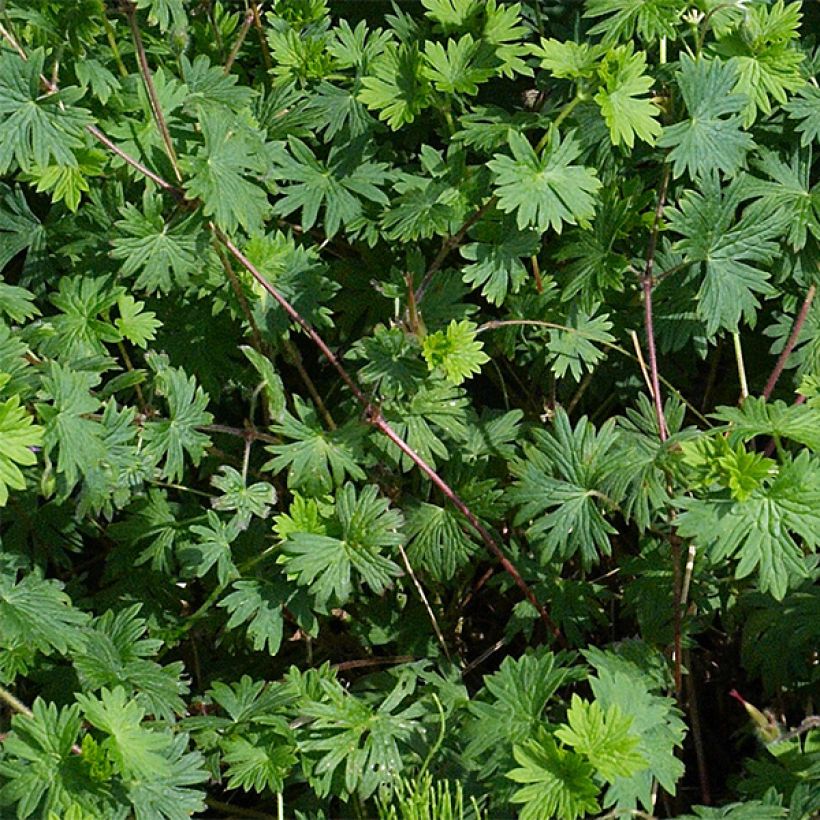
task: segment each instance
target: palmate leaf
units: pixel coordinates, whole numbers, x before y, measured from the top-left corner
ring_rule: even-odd
[[[16,806],[16,818],[47,817],[50,810],[62,813],[65,806],[72,803],[80,807],[80,819],[103,816],[120,819],[125,817],[125,808],[116,804],[108,793],[90,778],[89,766],[82,757],[75,754],[73,750],[82,726],[79,706],[75,704],[59,708],[53,703],[47,703],[38,697],[32,705],[32,715],[16,714],[11,717],[12,730],[3,742],[0,763],[0,774],[5,782],[0,791],[0,806]]]
[[[549,700],[561,686],[580,677],[578,672],[567,667],[563,658],[544,649],[515,659],[509,656],[503,660],[498,671],[484,677],[482,690],[468,705],[470,719],[466,726],[466,741],[465,756],[477,764],[484,778],[490,776],[502,766],[511,764],[512,745],[533,736],[543,721],[545,708]]]
[[[284,609],[298,592],[292,584],[288,584],[284,579],[274,578],[236,580],[232,587],[232,592],[219,602],[218,606],[226,609],[230,614],[226,627],[229,631],[247,623],[247,636],[255,651],[263,651],[274,657],[277,654],[281,645],[284,627]]]
[[[34,571],[17,580],[13,574],[0,573],[0,646],[10,649],[18,645],[22,645],[46,654],[54,652],[65,654],[72,648],[81,643],[82,636],[80,630],[88,621],[88,615],[73,607],[70,597],[63,592],[61,583],[44,579],[38,571]]]
[[[701,498],[680,498],[675,502],[682,511],[677,520],[678,532],[704,549],[713,563],[736,557],[735,578],[742,579],[756,572],[758,588],[781,601],[789,588],[807,576],[804,549],[814,550],[820,542],[820,468],[804,450],[799,456],[784,463],[775,477],[761,486],[742,501],[735,501],[724,492],[713,492]]]
[[[322,495],[343,482],[346,476],[358,480],[365,479],[365,473],[357,463],[357,445],[362,431],[356,426],[350,425],[340,430],[325,432],[315,410],[303,402],[298,396],[294,396],[294,406],[297,416],[286,412],[283,420],[271,428],[286,440],[281,444],[271,445],[265,449],[277,456],[262,467],[275,473],[288,468],[287,484],[289,488],[296,489],[302,488],[313,495]]]
[[[403,125],[413,122],[420,112],[432,104],[429,82],[423,74],[424,62],[416,44],[396,44],[391,42],[385,44],[383,53],[372,62],[370,73],[362,77],[362,86],[357,98],[370,109],[378,112],[379,119],[386,122],[391,129],[396,130]]]
[[[0,183],[0,272],[4,269],[12,259],[22,252],[27,251],[23,266],[23,272],[29,272],[43,264],[45,258],[46,242],[46,229],[41,220],[31,209],[22,190],[18,188],[10,188]]]
[[[285,217],[297,210],[301,210],[301,227],[306,230],[317,224],[320,208],[323,209],[323,228],[327,236],[333,236],[342,225],[348,226],[361,215],[363,200],[383,205],[388,205],[388,199],[380,187],[385,183],[387,164],[368,160],[362,153],[363,143],[333,146],[326,162],[317,158],[309,147],[295,136],[288,141],[287,151],[283,148],[277,153],[272,172],[275,178],[286,184],[282,191],[283,195],[274,208],[278,214]]]
[[[186,707],[181,695],[188,693],[188,688],[182,679],[183,665],[179,660],[163,666],[151,659],[162,646],[162,641],[146,637],[148,623],[138,616],[141,605],[137,604],[116,613],[109,610],[95,620],[93,625],[84,629],[83,634],[73,651],[72,661],[85,691],[97,691],[105,687],[123,686],[132,689],[138,702],[148,714],[172,722],[176,714],[183,714]]]
[[[161,474],[172,481],[181,480],[184,470],[184,453],[188,454],[194,464],[198,464],[211,443],[210,437],[196,428],[213,422],[213,415],[205,409],[209,400],[207,394],[197,385],[193,376],[187,377],[182,368],[169,368],[163,370],[158,380],[168,405],[168,418],[163,420],[151,420],[145,425],[144,436],[147,451],[156,462],[165,461]]]
[[[809,85],[800,89],[792,99],[785,107],[791,119],[798,120],[797,131],[801,133],[801,145],[807,146],[820,139],[820,88],[814,85]]]
[[[609,51],[597,69],[601,85],[594,98],[609,129],[612,143],[617,146],[623,142],[628,148],[632,148],[636,137],[652,145],[661,134],[662,129],[658,119],[660,108],[646,96],[655,81],[646,73],[646,55],[642,52],[633,53],[631,43]]]
[[[684,261],[694,265],[693,269],[703,276],[698,293],[697,315],[706,323],[707,332],[711,335],[722,329],[737,331],[741,318],[752,325],[759,303],[756,294],[771,295],[774,291],[769,282],[769,272],[764,268],[777,254],[779,247],[773,239],[781,233],[789,217],[782,211],[766,211],[750,205],[743,213],[739,221],[735,222],[735,214],[744,194],[742,180],[722,189],[716,176],[711,175],[703,181],[699,192],[687,191],[676,208],[666,210],[670,230],[683,236],[672,248],[684,254]]]
[[[19,396],[13,396],[5,402],[0,402],[0,508],[8,502],[9,488],[20,490],[25,489],[26,483],[19,466],[30,466],[36,463],[35,449],[43,442],[43,428],[33,423],[34,419],[19,402]]]
[[[637,750],[641,738],[631,732],[632,718],[622,713],[616,704],[610,705],[605,711],[597,701],[589,703],[574,693],[567,715],[566,725],[559,727],[555,734],[557,738],[583,756],[592,764],[599,775],[612,784],[618,777],[628,777],[647,768],[647,762]]]
[[[618,437],[612,418],[598,430],[583,416],[573,430],[565,410],[558,408],[552,431],[534,430],[535,445],[525,445],[525,459],[514,463],[510,469],[518,479],[508,493],[509,500],[520,508],[514,519],[517,525],[528,523],[528,537],[539,549],[543,561],[568,560],[578,551],[583,565],[588,568],[599,560],[599,551],[605,555],[612,553],[609,537],[616,529],[605,519],[601,506],[614,503],[607,493],[612,491],[613,476],[618,470],[618,463],[613,457]]]
[[[484,82],[494,74],[493,67],[488,68],[486,59],[482,60],[481,44],[475,41],[470,34],[465,34],[459,39],[448,39],[446,50],[443,44],[427,40],[424,52],[426,63],[424,74],[438,91],[448,94],[459,94],[474,95],[478,93],[480,83]]]
[[[241,530],[247,527],[252,517],[267,518],[270,513],[270,508],[276,501],[276,491],[272,485],[262,481],[247,486],[245,478],[236,469],[224,464],[220,469],[221,475],[213,475],[210,483],[222,492],[222,496],[212,500],[212,506],[215,510],[235,512],[234,520],[237,527]]]
[[[558,379],[564,377],[568,370],[575,380],[580,380],[583,371],[592,372],[597,364],[607,355],[597,345],[612,344],[615,338],[609,332],[613,326],[608,314],[594,315],[600,305],[593,304],[589,311],[573,307],[566,320],[567,330],[557,329],[549,329],[547,346],[551,369]]]
[[[427,369],[419,357],[417,340],[398,327],[389,327],[379,324],[373,329],[373,335],[358,340],[348,355],[352,359],[364,363],[357,372],[358,379],[383,396],[400,397],[413,392],[427,375]]]
[[[735,30],[718,40],[715,49],[720,55],[731,58],[739,76],[734,90],[747,96],[748,102],[743,113],[744,125],[750,128],[758,113],[765,115],[772,113],[772,99],[778,103],[785,103],[789,92],[795,92],[806,83],[799,69],[805,56],[794,41],[798,38],[801,15],[801,3],[795,2],[786,4],[783,0],[777,0],[769,6],[754,5],[747,9],[740,24]]]
[[[143,310],[145,304],[136,300],[130,295],[120,295],[117,302],[117,306],[121,316],[115,320],[114,324],[124,338],[139,348],[146,349],[149,341],[155,340],[156,331],[163,325],[157,320],[155,312]]]
[[[201,219],[195,214],[179,220],[169,222],[163,212],[163,205],[161,197],[145,194],[141,211],[129,202],[121,208],[122,219],[114,223],[120,234],[113,238],[112,257],[123,260],[122,273],[127,276],[139,273],[134,286],[148,293],[157,291],[168,292],[175,287],[185,288],[190,284],[192,276],[202,269],[208,253],[208,235],[203,231]]]
[[[719,406],[712,417],[727,423],[726,431],[746,442],[758,436],[772,436],[797,442],[816,452],[820,452],[820,408],[804,405],[788,405],[782,401],[767,402],[765,398],[750,396],[739,407]]]
[[[482,0],[421,0],[422,4],[426,10],[426,16],[440,25],[445,32],[466,28],[476,21],[482,10]]]
[[[562,820],[572,820],[598,813],[600,809],[597,799],[599,788],[593,781],[594,770],[591,764],[580,754],[558,747],[553,738],[542,729],[535,736],[514,746],[514,755],[519,767],[508,772],[506,776],[515,782],[523,785],[512,795],[512,803],[523,804],[518,817],[522,820],[541,820],[546,817],[553,817]]]
[[[466,320],[459,322],[452,320],[446,330],[427,335],[422,343],[422,353],[431,371],[440,370],[451,384],[458,385],[474,374],[480,372],[482,365],[489,361],[489,357],[483,352],[483,344],[476,340],[476,325]]]
[[[285,779],[297,761],[295,746],[278,732],[268,731],[263,733],[234,738],[225,743],[225,751],[223,758],[228,767],[225,773],[228,779],[227,788],[232,789],[240,788],[247,792],[252,791],[259,793],[269,790],[273,792],[282,792]]]
[[[374,706],[351,694],[336,681],[324,680],[320,682],[321,699],[314,699],[303,706],[303,713],[314,719],[308,727],[305,738],[299,741],[299,749],[316,760],[308,777],[319,796],[324,796],[329,792],[335,773],[342,768],[344,793],[351,794],[357,792],[365,800],[381,786],[390,787],[407,765],[410,740],[424,733],[420,719],[425,713],[425,705],[419,698],[404,705],[414,694],[417,679],[411,670],[399,673],[399,680],[378,705]]]
[[[796,152],[786,161],[773,152],[766,149],[760,149],[760,160],[755,162],[756,167],[766,175],[768,179],[750,179],[747,189],[750,195],[759,198],[765,212],[779,211],[789,214],[788,239],[794,251],[804,249],[809,234],[820,240],[820,183],[811,186],[811,151]]]
[[[288,573],[296,575],[300,584],[308,587],[320,606],[324,607],[331,599],[340,604],[345,603],[353,593],[353,572],[377,594],[383,591],[402,571],[396,563],[383,555],[384,548],[393,548],[404,540],[399,530],[403,518],[397,510],[391,509],[387,500],[379,497],[376,486],[368,485],[358,494],[353,483],[347,483],[336,495],[336,514],[338,522],[338,537],[305,532],[290,532],[282,547],[285,568]]]
[[[91,123],[89,112],[73,105],[82,97],[82,91],[74,86],[43,96],[40,89],[40,77],[44,68],[45,50],[37,49],[29,54],[27,62],[15,53],[5,50],[0,55],[0,176],[17,166],[26,172],[34,166],[45,167],[54,159],[56,165],[77,166],[74,149],[82,147],[85,126]]]
[[[98,422],[88,419],[87,415],[97,412],[101,402],[89,391],[99,383],[99,376],[89,372],[71,370],[53,361],[43,382],[45,395],[51,400],[51,404],[37,403],[37,411],[45,426],[44,448],[47,455],[58,449],[57,472],[63,475],[68,492],[74,487],[86,469],[106,459],[107,451],[102,439],[102,427]]]
[[[192,198],[200,198],[203,203],[203,213],[214,218],[219,227],[230,234],[240,225],[249,232],[259,229],[270,208],[265,190],[257,183],[248,179],[248,175],[260,175],[267,171],[260,134],[244,127],[232,117],[226,116],[221,112],[201,108],[199,118],[204,142],[195,155],[183,158],[183,166],[190,175],[184,185]]]
[[[224,586],[239,575],[232,556],[232,546],[241,531],[238,521],[234,518],[224,523],[213,510],[207,510],[207,526],[197,525],[190,526],[190,532],[198,538],[190,542],[181,550],[180,558],[187,571],[195,576],[200,578],[206,575],[215,566],[219,584]]]
[[[407,511],[408,558],[417,571],[428,573],[435,579],[445,581],[451,579],[459,568],[465,565],[471,556],[479,549],[464,530],[464,523],[458,515],[449,508],[427,503],[421,503]]]
[[[666,687],[666,661],[642,644],[635,645],[635,652],[630,652],[630,643],[626,642],[620,651],[606,651],[595,648],[583,651],[586,658],[596,671],[596,675],[589,679],[596,700],[605,711],[616,707],[621,715],[631,718],[630,734],[640,739],[635,750],[646,762],[646,766],[631,775],[618,775],[607,790],[604,801],[605,806],[626,810],[636,809],[640,803],[646,811],[652,811],[654,779],[670,794],[675,795],[676,784],[684,772],[683,764],[676,755],[676,748],[682,745],[686,727],[672,699],[656,693]],[[650,673],[653,667],[664,671],[659,677]]]
[[[595,213],[595,197],[601,185],[592,168],[571,164],[581,153],[581,149],[570,133],[562,140],[558,131],[553,129],[549,144],[539,158],[526,138],[516,131],[510,131],[509,140],[512,157],[498,154],[487,164],[495,176],[495,191],[498,198],[498,208],[507,213],[515,212],[519,229],[531,227],[543,232],[551,228],[560,234],[564,224],[587,224]]]
[[[492,304],[502,304],[508,292],[517,293],[529,274],[521,257],[528,258],[536,254],[540,246],[538,234],[531,230],[518,230],[509,216],[503,219],[481,222],[471,236],[475,241],[460,247],[461,255],[471,262],[462,269],[463,281],[474,288],[481,287],[481,293]]]
[[[590,35],[602,34],[606,43],[630,40],[637,33],[644,42],[651,43],[662,37],[674,38],[676,25],[681,15],[687,8],[686,0],[588,0],[584,16],[588,18],[606,18],[595,24],[589,31]]]
[[[665,127],[658,142],[659,146],[671,149],[668,156],[675,179],[687,171],[692,178],[719,171],[728,176],[734,175],[742,166],[747,152],[755,144],[752,135],[743,131],[741,114],[749,99],[735,91],[737,76],[734,64],[700,58],[694,59],[682,53],[676,77],[689,117],[680,123]]]

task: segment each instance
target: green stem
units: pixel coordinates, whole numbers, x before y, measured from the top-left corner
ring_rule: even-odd
[[[128,71],[124,64],[119,48],[117,44],[113,27],[103,11],[103,24],[107,39],[117,66],[120,76],[124,78],[128,76]]]
[[[584,98],[580,94],[576,94],[561,110],[553,124],[555,128],[559,127],[568,116],[572,113],[575,108]],[[536,146],[535,150],[536,154],[540,154],[550,140],[551,132],[550,128],[542,137]]]
[[[733,339],[734,349],[740,385],[740,397],[741,401],[745,400],[749,395],[748,385],[743,356],[740,336],[739,332],[732,333]]]

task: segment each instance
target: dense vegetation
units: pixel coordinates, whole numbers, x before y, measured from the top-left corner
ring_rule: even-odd
[[[820,634],[820,303],[817,299],[820,186],[813,184],[820,123],[816,3],[776,0],[428,0],[395,3],[312,0],[5,0],[0,10],[0,817],[60,819],[221,817],[542,818],[610,817],[809,818],[820,809],[820,734],[817,713]]]

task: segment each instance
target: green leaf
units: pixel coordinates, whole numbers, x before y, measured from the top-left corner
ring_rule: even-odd
[[[750,195],[760,199],[761,209],[765,212],[780,212],[789,215],[788,240],[795,251],[804,249],[809,233],[816,239],[820,239],[820,182],[811,187],[811,151],[795,152],[787,162],[771,151],[760,148],[760,160],[754,164],[770,179],[766,180],[754,179],[749,181],[747,190]]]
[[[584,79],[589,79],[594,75],[598,61],[604,52],[603,46],[586,43],[577,43],[571,40],[563,41],[552,38],[547,39],[542,37],[538,46],[531,46],[531,53],[539,58],[541,67],[548,71],[556,77],[576,81]]]
[[[802,87],[785,107],[791,119],[798,120],[797,131],[801,133],[801,145],[805,147],[810,145],[820,137],[820,88],[814,85],[810,85]]]
[[[514,757],[520,767],[507,772],[507,777],[517,783],[525,785],[515,791],[511,799],[513,803],[524,804],[519,815],[520,820],[539,820],[546,817],[553,817],[562,820],[573,820],[601,811],[597,799],[599,789],[593,780],[594,769],[581,755],[558,747],[552,737],[541,731],[534,737],[514,746]]]
[[[502,661],[498,671],[483,678],[483,690],[468,704],[470,720],[466,727],[467,746],[465,752],[466,757],[477,762],[484,777],[490,776],[502,766],[512,763],[511,754],[513,744],[523,742],[532,737],[542,723],[547,704],[560,687],[578,677],[576,670],[567,669],[565,658],[542,649],[516,659],[509,656]]]
[[[329,491],[332,487],[341,485],[347,476],[361,481],[366,475],[356,461],[356,444],[360,432],[353,427],[327,432],[323,430],[316,411],[294,396],[295,417],[286,412],[283,420],[271,429],[287,441],[281,444],[271,445],[265,449],[277,456],[262,467],[277,473],[288,467],[287,487],[295,489],[304,488],[312,495],[320,495]]]
[[[807,447],[811,450],[820,452],[820,408],[804,405],[788,405],[782,401],[768,402],[765,398],[750,396],[739,407],[721,406],[712,414],[714,418],[727,423],[727,430],[735,436],[746,442],[758,436],[768,436],[795,441]]]
[[[422,343],[422,353],[431,371],[441,368],[448,382],[458,385],[474,374],[480,372],[482,365],[489,361],[489,357],[483,352],[483,344],[476,340],[476,325],[466,320],[459,322],[452,320],[445,331],[438,331],[425,337]]]
[[[247,623],[247,635],[255,651],[264,651],[273,656],[278,653],[283,635],[284,616],[283,611],[295,594],[295,590],[280,579],[268,580],[239,580],[234,582],[231,593],[219,602],[218,606],[227,609],[230,615],[226,628],[230,630]]]
[[[205,576],[212,567],[216,566],[217,578],[221,586],[238,577],[239,573],[233,561],[232,546],[240,531],[239,522],[234,518],[224,523],[214,511],[207,510],[207,526],[191,525],[190,532],[199,538],[185,546],[181,552],[181,560],[187,569],[199,578]]]
[[[631,718],[630,733],[640,738],[636,751],[646,762],[648,767],[629,776],[618,776],[606,792],[604,804],[626,810],[636,809],[640,803],[646,811],[653,811],[653,783],[655,779],[665,791],[674,796],[677,783],[684,773],[684,766],[675,751],[682,745],[686,727],[672,699],[655,693],[667,687],[667,661],[643,644],[635,644],[632,652],[632,642],[624,642],[618,651],[606,651],[595,648],[584,651],[585,657],[596,670],[596,675],[590,678],[590,685],[597,701],[604,711],[616,707],[622,716]],[[659,676],[651,674],[652,667],[663,670]]]
[[[637,33],[644,42],[651,43],[662,37],[674,38],[679,17],[686,8],[686,0],[588,0],[584,16],[588,18],[606,17],[589,30],[590,35],[603,35],[604,42],[609,43],[631,40]]]
[[[518,480],[509,492],[510,501],[519,507],[515,520],[516,525],[528,524],[528,536],[539,549],[544,562],[557,559],[568,560],[578,551],[584,567],[590,567],[599,560],[599,552],[605,555],[611,554],[609,535],[617,532],[604,516],[601,507],[615,503],[607,494],[618,470],[618,463],[612,456],[618,437],[612,419],[598,430],[583,416],[574,430],[564,409],[557,408],[553,431],[534,430],[535,445],[525,445],[525,459],[513,464],[511,470]]]
[[[362,78],[362,87],[357,98],[370,109],[378,112],[379,119],[385,121],[391,129],[396,130],[405,124],[412,123],[421,111],[428,107],[431,101],[429,83],[424,75],[424,61],[416,45],[387,43],[382,54],[372,62],[370,73]]]
[[[531,227],[543,232],[551,228],[560,234],[563,224],[587,224],[595,213],[595,196],[602,185],[591,168],[570,164],[580,155],[581,149],[571,134],[562,141],[558,132],[553,130],[549,144],[542,155],[538,157],[527,139],[516,131],[510,131],[509,142],[513,157],[497,154],[487,165],[494,172],[499,208],[507,213],[515,212],[519,229]]]
[[[522,258],[530,258],[538,252],[540,245],[538,234],[532,230],[521,231],[516,228],[510,217],[500,220],[481,222],[472,236],[476,241],[461,247],[460,254],[471,263],[462,269],[463,281],[474,288],[481,287],[481,294],[491,303],[498,305],[503,304],[508,292],[517,293],[529,275]]]
[[[259,135],[219,112],[200,109],[199,118],[204,143],[193,156],[186,157],[182,164],[190,175],[184,184],[188,194],[203,201],[203,211],[206,216],[213,216],[218,226],[228,233],[234,233],[240,224],[248,233],[259,229],[270,210],[266,193],[259,183],[248,179],[248,175],[265,173],[266,169]]]
[[[95,620],[93,627],[86,628],[82,637],[73,650],[72,661],[85,691],[97,691],[105,687],[111,688],[122,685],[135,693],[138,704],[144,707],[149,714],[168,721],[174,721],[175,715],[185,713],[186,706],[180,695],[188,693],[188,688],[182,680],[183,665],[178,661],[162,666],[149,658],[157,653],[161,646],[161,641],[147,637],[147,622],[138,616],[140,604],[115,613],[109,610]]]
[[[785,103],[789,92],[797,91],[806,84],[799,68],[805,56],[794,41],[798,38],[801,16],[801,4],[797,2],[785,4],[783,0],[778,0],[769,6],[755,5],[746,10],[741,23],[735,30],[718,39],[715,49],[721,55],[730,58],[737,71],[737,80],[734,91],[744,94],[748,101],[743,113],[744,126],[751,127],[758,113],[769,115],[772,111],[772,99],[778,103]]]
[[[482,3],[478,0],[421,0],[422,4],[426,10],[426,16],[439,24],[445,32],[462,29],[473,23],[481,12]]]
[[[324,209],[323,228],[327,236],[333,236],[342,225],[348,226],[361,216],[363,200],[383,205],[389,202],[381,188],[386,178],[386,164],[373,162],[362,156],[360,145],[334,146],[326,162],[318,159],[307,145],[295,136],[288,141],[288,151],[283,150],[278,153],[272,172],[275,178],[287,184],[282,190],[283,196],[275,205],[276,213],[285,217],[297,210],[301,210],[301,225],[306,231],[317,223],[320,208]]]
[[[211,484],[222,492],[222,496],[212,500],[212,508],[221,511],[231,511],[236,513],[233,520],[240,530],[245,529],[249,524],[253,516],[264,519],[270,515],[270,508],[276,501],[276,491],[272,485],[262,482],[247,485],[244,477],[232,467],[224,465],[220,469],[221,475],[214,475],[211,479]]]
[[[446,50],[443,44],[431,41],[426,41],[424,53],[426,64],[423,72],[437,90],[449,94],[461,94],[474,95],[478,93],[479,85],[491,77],[494,71],[481,64],[480,55],[480,43],[476,43],[470,34],[465,34],[458,40],[448,38]]]
[[[347,483],[336,495],[336,514],[338,522],[338,538],[307,532],[291,532],[282,546],[286,572],[296,574],[301,585],[308,586],[322,607],[331,599],[343,605],[350,597],[353,590],[353,572],[378,595],[402,572],[397,564],[382,554],[384,548],[393,548],[404,541],[401,533],[402,515],[396,510],[391,509],[387,500],[379,497],[376,486],[368,485],[358,494],[353,483]]]
[[[557,729],[555,736],[578,753],[586,757],[601,777],[612,784],[619,777],[628,777],[647,768],[647,762],[637,750],[641,738],[631,732],[632,719],[622,714],[617,706],[613,704],[605,711],[597,701],[589,703],[574,693],[567,715],[567,723]]]
[[[227,789],[242,788],[245,792],[252,791],[261,793],[267,790],[279,793],[283,791],[285,779],[297,761],[294,747],[277,732],[267,732],[229,740],[226,744],[223,759],[228,766],[225,774],[228,778]]]
[[[36,463],[35,448],[42,444],[44,428],[33,423],[34,419],[20,403],[19,396],[13,396],[5,402],[0,402],[0,508],[8,502],[9,488],[23,490],[26,486],[25,478],[18,466],[30,466]]]
[[[171,26],[184,29],[187,19],[182,0],[136,0],[136,6],[140,9],[148,9],[148,20],[153,25],[158,25],[161,31],[165,33]]]
[[[742,166],[747,152],[754,144],[752,135],[742,131],[742,113],[747,103],[747,97],[734,91],[737,77],[733,64],[702,58],[694,59],[683,53],[680,59],[680,70],[675,73],[689,115],[689,119],[664,128],[658,146],[671,149],[668,156],[675,179],[687,171],[692,179],[718,171],[728,176],[734,175]]]
[[[768,264],[779,251],[779,245],[772,240],[781,233],[785,223],[785,215],[782,211],[766,212],[755,206],[746,209],[737,222],[735,216],[744,191],[740,182],[722,190],[716,176],[704,179],[700,192],[687,191],[676,208],[667,209],[666,214],[670,231],[683,235],[672,247],[684,254],[684,261],[694,265],[693,270],[703,276],[697,295],[697,314],[705,322],[707,331],[711,336],[721,329],[736,331],[742,318],[752,325],[760,304],[755,294],[771,295],[775,291],[769,283]]]
[[[382,396],[399,397],[412,393],[427,374],[427,370],[418,355],[418,345],[399,327],[389,327],[379,324],[373,329],[373,335],[358,340],[347,356],[351,359],[364,362],[357,373],[358,379],[364,384],[369,385]]]
[[[742,501],[737,501],[718,492],[709,494],[704,498],[679,498],[676,503],[683,511],[677,519],[678,532],[706,550],[711,561],[719,562],[729,558],[738,558],[734,576],[741,580],[756,571],[759,588],[781,601],[789,588],[808,575],[801,543],[813,550],[820,541],[820,470],[805,451],[795,459],[786,461],[776,476]]]
[[[661,134],[662,128],[657,118],[661,110],[652,100],[642,96],[650,91],[654,82],[653,78],[644,73],[646,68],[646,55],[640,51],[633,54],[632,45],[625,45],[612,50],[605,56],[598,69],[601,85],[594,98],[610,131],[612,143],[617,146],[623,142],[631,150],[636,136],[652,146]]]
[[[416,700],[404,705],[405,701],[413,695],[416,683],[413,671],[399,672],[399,680],[376,707],[353,695],[334,681],[321,681],[322,700],[315,699],[304,704],[303,713],[312,718],[306,738],[299,743],[300,750],[317,759],[309,778],[319,796],[327,795],[335,772],[342,768],[344,794],[357,793],[365,800],[381,786],[389,788],[406,767],[410,741],[421,733],[422,726],[419,719],[424,712],[424,704]]]
[[[45,654],[57,653],[64,654],[81,642],[80,628],[87,622],[89,616],[72,606],[71,598],[62,591],[62,584],[56,581],[43,579],[40,571],[34,571],[17,580],[14,574],[8,574],[4,571],[0,576],[0,644],[7,650],[21,645]]]
[[[208,397],[196,383],[194,377],[187,377],[182,368],[169,368],[164,369],[161,375],[161,393],[165,396],[168,406],[168,419],[148,421],[144,429],[144,439],[147,451],[157,464],[165,458],[162,475],[172,481],[181,480],[184,470],[184,453],[188,454],[194,464],[198,464],[211,443],[210,437],[196,428],[213,422],[213,415],[207,411]]]
[[[35,166],[46,167],[53,156],[56,165],[73,167],[78,164],[73,150],[84,146],[84,127],[92,122],[87,111],[73,105],[82,95],[82,91],[72,86],[59,91],[42,95],[40,89],[40,77],[44,69],[45,50],[37,49],[29,54],[28,62],[7,50],[0,54],[0,174],[4,175],[17,166],[25,172]]]
[[[62,473],[69,491],[75,486],[86,469],[106,459],[107,451],[102,439],[102,429],[99,423],[85,417],[89,414],[95,413],[100,406],[100,401],[89,391],[99,383],[99,377],[92,373],[71,370],[53,361],[43,382],[45,395],[52,400],[52,404],[37,403],[37,412],[45,424],[44,447],[47,456],[58,448],[57,473]]]
[[[127,276],[139,273],[134,286],[148,293],[158,291],[166,293],[177,287],[184,288],[190,285],[192,277],[202,270],[203,258],[207,258],[207,234],[203,231],[200,218],[194,214],[178,219],[169,220],[163,213],[163,203],[160,197],[146,194],[143,199],[143,211],[128,203],[121,208],[122,219],[116,222],[115,226],[121,233],[113,239],[112,257],[123,260],[122,273]]]
[[[616,339],[608,332],[613,326],[608,314],[594,315],[599,306],[595,303],[589,311],[572,308],[566,320],[567,330],[549,329],[547,347],[553,373],[559,378],[564,377],[568,369],[576,381],[580,380],[584,369],[591,373],[606,355],[596,344],[611,344]]]
[[[464,531],[465,522],[450,508],[427,503],[420,503],[409,510],[407,514],[408,558],[417,571],[428,573],[435,579],[445,581],[450,580],[458,569],[466,564],[471,556],[477,552],[478,547]]]
[[[11,717],[12,730],[3,742],[3,755],[0,761],[0,774],[5,782],[0,791],[0,805],[5,806],[17,803],[16,818],[45,817],[49,808],[63,806],[72,801],[83,810],[80,820],[96,816],[122,817],[111,799],[105,796],[90,777],[87,763],[73,751],[82,726],[82,720],[77,703],[59,708],[53,703],[47,703],[38,697],[32,705],[32,715],[16,714]]]
[[[116,302],[121,316],[113,322],[124,338],[142,349],[148,348],[148,342],[155,339],[157,330],[163,325],[157,320],[154,312],[143,310],[144,303],[137,301],[129,295],[121,295]]]

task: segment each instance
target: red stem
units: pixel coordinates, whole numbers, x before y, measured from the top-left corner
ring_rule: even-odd
[[[816,285],[811,285],[803,302],[793,325],[792,330],[785,345],[778,358],[774,368],[765,386],[762,394],[765,399],[769,399],[784,368],[789,357],[797,343],[799,336],[807,317],[816,293]]]

